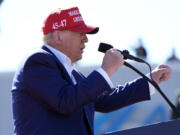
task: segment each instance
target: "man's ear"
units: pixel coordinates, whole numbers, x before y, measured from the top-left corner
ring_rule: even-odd
[[[57,43],[61,42],[62,40],[61,32],[59,31],[54,31],[52,36],[53,40]]]

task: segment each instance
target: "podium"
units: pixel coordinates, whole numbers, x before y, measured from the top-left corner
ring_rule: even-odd
[[[177,120],[173,120],[165,122],[155,124],[146,126],[138,127],[139,128],[134,128],[126,130],[118,131],[116,132],[106,133],[102,135],[180,135],[180,119],[175,119]]]

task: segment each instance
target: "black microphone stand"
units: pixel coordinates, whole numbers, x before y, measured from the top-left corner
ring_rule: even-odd
[[[145,61],[143,59],[137,58],[129,54],[129,52],[127,50],[121,51],[117,49],[117,51],[118,51],[123,55],[125,60],[128,59],[130,59],[138,62],[147,64],[149,66],[150,70],[150,75],[151,79],[150,79],[147,77],[142,73],[134,67],[128,63],[124,61],[124,65],[130,68],[136,72],[140,75],[146,80],[152,84],[158,91],[161,95],[166,101],[171,108],[174,113],[179,117],[180,117],[180,112],[178,112],[178,110],[176,108],[170,101],[166,96],[161,90],[157,83],[152,79],[151,70],[151,66]],[[100,45],[98,49],[98,51],[105,53],[108,50],[112,48],[113,48],[113,46],[109,44],[105,43],[100,43]]]
[[[130,68],[140,75],[146,80],[152,84],[158,91],[161,95],[166,101],[171,108],[175,114],[178,114],[176,115],[180,117],[180,114],[176,108],[166,96],[161,90],[157,83],[153,80],[149,79],[147,76],[142,73],[137,69],[130,64],[125,61],[124,60],[124,65]]]

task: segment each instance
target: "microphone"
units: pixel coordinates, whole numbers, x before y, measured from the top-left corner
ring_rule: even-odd
[[[143,63],[145,62],[145,61],[141,59],[134,56],[130,55],[128,50],[123,50],[123,51],[116,49],[118,51],[123,55],[125,60],[128,59]],[[113,48],[113,46],[109,44],[105,43],[102,43],[102,41],[99,45],[98,51],[105,53],[106,51],[112,48]]]

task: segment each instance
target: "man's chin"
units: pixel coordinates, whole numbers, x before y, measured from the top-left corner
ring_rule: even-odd
[[[82,56],[81,56],[74,61],[75,63],[81,60],[82,58]]]
[[[82,58],[82,54],[78,59],[77,61],[81,60]]]

